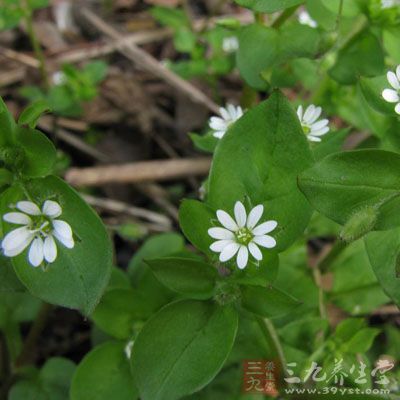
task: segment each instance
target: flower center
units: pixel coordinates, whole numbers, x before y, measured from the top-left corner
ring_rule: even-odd
[[[303,131],[307,136],[309,134],[311,130],[309,126],[305,125],[302,125]]]
[[[239,244],[248,245],[254,237],[252,233],[248,228],[244,227],[242,228],[241,228],[237,231],[235,233],[236,238]]]
[[[31,231],[36,232],[39,234],[43,235],[45,237],[51,232],[52,228],[51,220],[48,218],[42,215],[38,216],[32,217],[32,222],[29,227]]]

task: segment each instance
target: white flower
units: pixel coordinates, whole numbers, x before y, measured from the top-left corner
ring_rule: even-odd
[[[398,65],[396,69],[396,73],[389,71],[387,73],[387,79],[389,83],[393,89],[384,89],[382,92],[382,97],[388,102],[393,103],[397,103],[395,107],[395,112],[400,115],[400,65]]]
[[[232,53],[236,52],[239,48],[239,42],[237,38],[238,37],[233,36],[231,37],[225,37],[223,40],[222,46],[223,50],[227,53]]]
[[[221,107],[220,110],[221,117],[214,116],[210,118],[209,123],[210,128],[214,130],[213,136],[219,139],[221,139],[224,135],[230,126],[232,124],[242,116],[243,114],[242,108],[239,106],[235,107],[235,106],[231,104],[227,104],[226,108]]]
[[[46,200],[43,204],[41,211],[36,204],[30,201],[19,201],[16,206],[17,211],[9,212],[3,216],[3,220],[9,223],[22,226],[9,232],[4,238],[1,243],[1,248],[5,256],[12,257],[19,255],[30,245],[28,253],[28,259],[30,264],[35,267],[41,265],[44,259],[48,263],[54,262],[57,256],[57,248],[55,239],[63,245],[70,249],[74,247],[74,242],[72,230],[68,223],[57,218],[62,214],[62,210],[60,206],[57,202],[50,200]]]
[[[235,220],[226,212],[219,209],[216,213],[218,220],[223,227],[213,227],[208,230],[208,234],[217,241],[211,244],[210,249],[216,253],[220,253],[219,259],[222,263],[229,260],[237,254],[236,261],[239,269],[243,269],[247,266],[249,253],[258,261],[262,260],[262,254],[258,246],[261,246],[269,249],[276,246],[276,242],[274,238],[266,234],[274,230],[277,226],[277,222],[272,220],[264,222],[256,226],[262,216],[264,209],[263,205],[258,205],[252,209],[247,217],[244,205],[238,200],[234,207]]]
[[[307,11],[304,10],[300,11],[300,12],[298,16],[298,20],[300,24],[305,25],[307,25],[313,28],[315,28],[318,26],[316,21],[313,19],[311,17]]]
[[[60,71],[57,71],[52,74],[52,81],[54,85],[58,86],[64,84],[67,80],[66,76],[65,76],[64,72]]]
[[[329,132],[329,127],[327,126],[329,122],[328,118],[317,121],[320,116],[322,112],[321,107],[317,107],[312,104],[307,107],[303,115],[303,107],[300,105],[297,110],[297,114],[304,132],[306,134],[309,141],[320,142],[321,140],[320,136],[322,136]]]
[[[384,9],[395,7],[400,5],[400,0],[381,0],[381,8]]]

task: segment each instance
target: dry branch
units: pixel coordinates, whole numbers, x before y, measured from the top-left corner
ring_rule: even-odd
[[[154,181],[162,181],[181,178],[189,176],[204,175],[208,173],[211,161],[211,158],[194,158],[192,159],[154,160],[117,165],[113,165],[84,168],[71,168],[66,174],[65,179],[71,184],[77,186],[98,186],[109,183],[134,183]]]
[[[103,20],[89,10],[84,8],[81,12],[84,17],[94,26],[100,31],[114,40],[119,41],[118,50],[124,55],[145,70],[162,79],[170,85],[175,88],[195,102],[203,105],[214,113],[219,114],[219,106],[201,91],[189,82],[183,79],[168,69],[152,56],[134,44],[132,43],[126,44],[124,41],[124,36]]]

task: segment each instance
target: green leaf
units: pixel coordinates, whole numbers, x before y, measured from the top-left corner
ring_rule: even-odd
[[[359,15],[360,11],[360,7],[357,1],[358,0],[347,0],[342,2],[342,8],[341,12],[342,16],[347,17],[353,17]],[[328,10],[337,15],[339,12],[341,0],[321,0],[322,3]]]
[[[386,75],[376,76],[378,77],[368,78],[360,78],[359,85],[360,83],[361,90],[366,100],[370,106],[380,113],[395,116],[396,114],[394,110],[395,104],[385,101],[382,96],[382,91],[387,88],[391,88],[387,80]]]
[[[375,274],[380,284],[387,295],[400,307],[400,278],[399,274],[400,256],[400,229],[398,228],[389,231],[381,232],[374,232],[367,235],[364,240],[369,259]]]
[[[17,140],[24,150],[24,163],[21,171],[25,176],[32,177],[36,177],[45,176],[51,173],[56,159],[56,150],[53,144],[44,134],[37,130],[26,127],[18,127],[17,134]]]
[[[23,125],[27,125],[31,128],[34,129],[36,125],[38,120],[42,114],[50,109],[47,100],[37,100],[24,109],[20,116],[18,120],[18,124]]]
[[[178,257],[166,257],[162,258],[152,259],[146,261],[158,280],[167,287],[172,290],[194,299],[206,299],[212,297],[214,293],[216,280],[218,275],[216,269],[207,263],[200,261]]]
[[[108,65],[104,62],[99,60],[97,61],[90,62],[84,66],[83,72],[87,77],[87,78],[90,83],[91,84],[95,85],[101,82],[106,77],[108,69]]]
[[[204,253],[210,256],[214,255],[209,248],[214,240],[208,235],[208,230],[211,226],[211,221],[216,219],[216,214],[212,209],[202,202],[195,200],[189,200],[185,199],[181,204],[179,211],[179,221],[181,229],[188,240],[196,247]]]
[[[366,207],[374,207],[378,213],[375,229],[380,230],[388,229],[400,225],[400,215],[398,211],[400,206],[400,179],[398,173],[400,166],[400,155],[382,150],[359,150],[330,155],[299,176],[299,186],[313,207],[336,222],[344,224]]]
[[[375,328],[364,328],[359,331],[348,341],[341,346],[340,350],[347,353],[351,353],[355,354],[358,353],[365,354],[369,350],[372,345],[375,338],[380,332],[380,330]]]
[[[0,146],[3,146],[7,144],[12,144],[15,139],[15,132],[16,124],[13,117],[1,97],[0,98],[0,124],[1,128],[0,133]],[[1,25],[1,20],[0,22]],[[0,18],[1,19],[1,15]]]
[[[366,323],[362,318],[349,318],[340,322],[337,326],[335,332],[335,337],[342,342],[346,342],[350,340],[356,333],[365,327]]]
[[[112,341],[101,345],[95,348],[87,354],[77,368],[73,377],[70,395],[70,400],[86,400],[90,399],[103,400],[134,400],[138,398],[138,394],[131,375],[130,370],[129,362],[124,350],[124,343]]]
[[[47,361],[39,373],[34,375],[27,379],[23,379],[19,381],[11,388],[8,399],[11,400],[68,400],[69,398],[68,392],[72,376],[75,369],[75,364],[71,361],[67,359],[58,357],[54,357]]]
[[[333,79],[342,84],[352,84],[356,82],[359,76],[374,76],[382,74],[384,70],[384,54],[379,41],[375,35],[368,31],[363,31],[353,39],[340,51],[336,62],[329,72]]]
[[[267,318],[278,317],[288,314],[295,310],[301,303],[293,297],[278,289],[271,286],[267,287],[246,285],[241,288],[242,296],[242,306],[246,309],[254,313]]]
[[[199,390],[211,381],[222,367],[230,352],[236,335],[238,320],[237,312],[230,306],[222,307],[209,302],[193,301],[180,301],[166,306],[149,320],[145,325],[135,341],[132,353],[132,371],[138,386],[142,400],[178,399]]]
[[[280,30],[278,30],[257,24],[253,24],[242,29],[239,33],[239,49],[237,53],[237,65],[240,72],[243,77],[249,85],[259,90],[264,90],[268,87],[268,83],[263,78],[265,71],[269,70],[272,66],[280,64],[292,58],[303,57],[311,57],[315,55],[318,49],[319,41],[319,33],[314,29],[297,23],[293,23]]]
[[[183,26],[189,26],[189,22],[185,13],[182,9],[178,8],[164,7],[152,7],[150,12],[153,17],[161,24],[175,29],[178,29]]]
[[[317,144],[313,149],[313,153],[316,160],[318,161],[333,153],[341,151],[343,147],[345,140],[349,133],[349,129],[342,129],[335,132],[329,132],[320,143]]]
[[[235,2],[244,7],[249,8],[257,12],[272,13],[291,7],[296,6],[304,2],[306,0],[235,0]]]
[[[400,64],[400,50],[398,44],[398,38],[400,34],[400,28],[397,24],[397,26],[389,26],[384,28],[383,33],[383,45],[385,49],[394,62],[394,64]]]
[[[273,220],[278,221],[278,227],[272,234],[277,241],[277,250],[281,251],[290,245],[301,235],[309,221],[311,211],[306,200],[297,187],[297,175],[312,164],[313,160],[306,138],[300,126],[298,118],[286,99],[280,92],[274,92],[269,99],[249,111],[229,129],[218,145],[214,156],[209,179],[209,193],[207,201],[213,209],[222,209],[231,214],[236,201],[248,199],[252,205],[263,204],[265,209],[262,221]],[[206,224],[207,212],[197,218],[193,217],[193,221],[202,220],[201,224]],[[207,232],[206,228],[198,226],[195,235]],[[212,240],[204,239],[203,247],[208,247]],[[212,222],[208,216],[208,223],[210,228]]]
[[[195,133],[190,133],[189,135],[192,141],[196,148],[203,151],[213,153],[218,143],[218,138],[214,137],[212,132],[208,132],[208,133],[204,135],[200,135]]]
[[[108,282],[111,270],[112,252],[111,245],[106,231],[100,219],[75,191],[61,180],[53,176],[42,179],[36,179],[29,182],[27,188],[34,202],[41,205],[46,199],[54,199],[61,205],[63,212],[59,219],[65,220],[71,227],[75,237],[75,248],[68,249],[58,243],[58,257],[44,272],[41,268],[34,268],[27,262],[27,250],[12,259],[12,263],[19,278],[32,294],[50,303],[72,308],[80,309],[84,314],[90,314],[98,302],[105,289]],[[0,213],[4,214],[10,211],[9,205],[21,200],[26,200],[26,196],[19,187],[11,187],[0,197]],[[3,233],[8,232],[16,227],[3,221]]]
[[[151,316],[159,308],[153,305],[152,299],[136,290],[129,288],[124,289],[114,289],[106,292],[102,297],[100,302],[92,314],[91,317],[96,325],[104,332],[118,339],[127,339],[132,336],[135,322],[144,320]]]

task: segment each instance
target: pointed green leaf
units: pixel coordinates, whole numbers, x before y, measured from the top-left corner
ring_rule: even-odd
[[[18,120],[18,125],[27,125],[31,128],[34,129],[36,125],[38,120],[43,113],[50,110],[49,104],[48,104],[47,100],[42,99],[36,101],[32,103],[26,108],[22,112]]]

